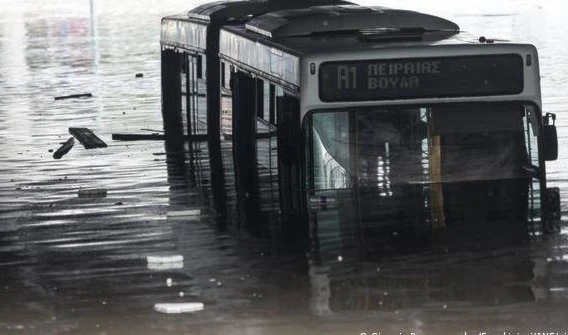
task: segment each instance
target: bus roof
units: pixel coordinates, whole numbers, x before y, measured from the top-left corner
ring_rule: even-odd
[[[301,8],[305,7],[338,4],[352,4],[351,2],[343,0],[290,0],[286,1],[276,0],[259,0],[237,1],[230,1],[225,0],[221,1],[215,1],[201,5],[189,11],[187,15],[190,19],[194,19],[211,22],[216,21],[224,22],[248,20],[253,17],[270,12],[293,8]]]
[[[315,34],[308,36],[269,38],[265,36],[254,33],[240,24],[240,26],[228,27],[224,28],[225,32],[242,39],[260,43],[287,53],[296,56],[324,53],[342,52],[348,50],[350,51],[409,46],[444,45],[451,44],[479,44],[479,42],[474,36],[463,34],[457,35],[451,32],[424,32],[416,33],[412,32],[408,33],[404,32],[397,33],[375,34],[362,31],[353,32],[342,34]]]
[[[336,5],[334,6],[320,6],[301,9],[283,10],[262,15],[248,21],[245,25],[229,26],[223,27],[225,31],[251,41],[259,42],[296,56],[317,53],[325,53],[339,51],[398,46],[404,43],[412,45],[470,43],[478,43],[474,38],[465,39],[456,37],[460,32],[458,25],[448,20],[435,16],[407,10],[398,10],[381,7],[369,7],[349,5]]]
[[[434,31],[459,32],[459,26],[451,21],[435,16],[412,11],[391,9],[383,7],[369,7],[353,5],[332,5],[286,10],[268,13],[252,19],[246,23],[245,27],[249,30],[272,38],[305,36],[314,34],[347,32],[351,31],[368,30],[373,30],[377,33],[393,32],[397,30],[430,32]]]
[[[162,19],[160,40],[163,45],[171,46],[204,52],[208,49],[215,54],[218,50],[218,35],[222,26],[241,24],[257,16],[267,13],[286,9],[335,4],[353,4],[344,0],[289,0],[285,1],[277,0],[251,0],[249,1],[215,1],[197,7],[184,14],[167,16]],[[209,44],[205,41],[209,39]]]

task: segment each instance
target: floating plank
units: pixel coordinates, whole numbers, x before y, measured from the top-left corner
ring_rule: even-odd
[[[190,210],[172,211],[167,213],[167,218],[170,220],[181,220],[185,221],[187,220],[191,220],[191,221],[200,219],[201,211],[200,209],[192,209]]]
[[[84,93],[80,94],[75,94],[63,96],[58,96],[53,99],[57,100],[71,99],[78,98],[85,98],[92,97],[92,94],[90,93]]]
[[[167,216],[170,217],[178,217],[193,216],[197,216],[201,214],[201,210],[199,209],[188,209],[190,210],[171,211],[167,213]]]
[[[164,133],[164,131],[162,130],[153,129],[145,128],[141,128],[143,129],[139,129],[143,131],[148,131],[154,133]]]
[[[113,133],[112,136],[112,140],[121,141],[132,141],[155,140],[163,140],[167,137],[165,135],[156,133],[152,134],[135,134]],[[187,140],[196,141],[208,141],[208,135],[192,135],[183,137]]]
[[[77,195],[81,198],[103,198],[107,196],[107,190],[105,189],[86,189],[82,190],[79,190]]]
[[[183,255],[172,255],[170,256],[147,256],[147,268],[150,270],[159,270],[157,271],[169,270],[182,269],[184,266],[183,259]]]
[[[204,309],[204,304],[201,302],[193,302],[189,303],[157,303],[154,305],[154,309],[159,312],[170,314],[174,314],[185,313],[200,311]]]
[[[69,152],[74,145],[74,139],[75,138],[71,137],[64,143],[62,145],[53,155],[54,159],[59,159]]]
[[[73,135],[86,149],[103,148],[107,147],[106,143],[105,143],[90,130],[87,128],[69,128],[69,133]]]
[[[151,140],[164,140],[165,136],[160,134],[112,134],[112,140],[123,141],[132,141]]]
[[[148,270],[156,271],[160,271],[175,270],[183,269],[183,263],[148,263],[147,266]]]
[[[150,263],[182,263],[184,259],[182,255],[173,255],[171,256],[147,256],[147,262]]]

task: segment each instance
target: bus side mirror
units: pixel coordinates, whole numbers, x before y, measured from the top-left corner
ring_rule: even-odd
[[[548,161],[552,161],[557,159],[558,155],[558,145],[557,132],[555,124],[556,115],[551,113],[547,113],[544,117],[544,129],[543,133],[544,151],[544,160]]]

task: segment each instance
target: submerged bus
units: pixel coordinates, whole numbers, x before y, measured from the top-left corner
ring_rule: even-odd
[[[224,155],[220,138],[221,82],[223,73],[219,57],[219,35],[222,27],[242,24],[254,17],[277,10],[331,4],[350,4],[343,0],[292,0],[288,1],[270,0],[246,1],[216,1],[203,4],[183,14],[164,17],[161,23],[162,106],[162,112],[166,137],[166,149],[169,153],[189,150],[191,157],[192,182],[196,185],[211,184],[214,206],[218,212],[226,212],[228,204],[224,178],[232,179],[223,173],[224,169],[232,170],[231,153]],[[204,166],[210,168],[210,175],[203,176]]]
[[[251,0],[249,11],[240,12],[237,20],[226,20],[217,25],[216,40],[208,37],[210,26],[200,30],[186,27],[195,17],[169,17],[164,19],[162,32],[163,110],[165,128],[175,127],[167,141],[180,143],[184,133],[192,141],[194,132],[183,131],[180,116],[187,112],[186,129],[192,119],[206,126],[207,141],[230,147],[226,154],[216,157],[225,168],[223,178],[234,178],[234,191],[240,212],[270,210],[278,212],[288,223],[349,222],[370,229],[398,231],[405,228],[423,230],[506,220],[527,220],[540,227],[558,220],[559,202],[558,189],[546,187],[546,162],[557,158],[555,115],[542,112],[538,55],[534,45],[503,43],[463,34],[455,23],[435,16],[411,11],[341,4],[279,8],[269,8],[272,1],[264,2],[262,11],[251,10],[259,3]],[[207,103],[191,102],[202,97],[186,75],[202,78],[205,71]],[[211,184],[219,177],[211,162]],[[201,55],[207,56],[207,71],[199,63]],[[189,59],[198,61],[196,68],[181,64],[194,64]]]

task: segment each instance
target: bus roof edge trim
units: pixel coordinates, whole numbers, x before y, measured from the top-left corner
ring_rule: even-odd
[[[190,49],[206,50],[207,44],[206,46],[207,25],[193,22],[166,18],[162,20],[160,42],[167,45],[172,45]]]
[[[249,67],[257,69],[261,72],[273,77],[279,78],[285,82],[298,87],[300,79],[300,60],[298,56],[286,52],[246,38],[225,30],[221,30],[220,41],[220,54],[239,63],[248,65]]]

